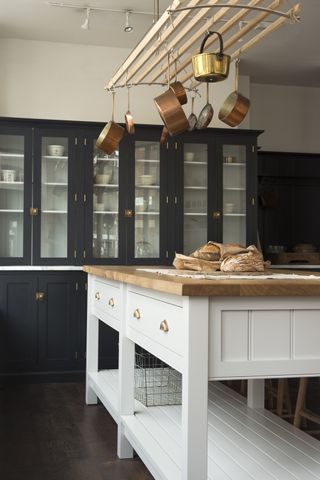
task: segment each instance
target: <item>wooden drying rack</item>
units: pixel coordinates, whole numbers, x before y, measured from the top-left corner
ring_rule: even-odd
[[[218,31],[224,37],[224,50],[234,60],[287,22],[295,23],[299,20],[300,4],[296,4],[284,12],[277,10],[288,0],[275,0],[267,2],[266,0],[228,0],[223,3],[218,0],[174,0],[130,54],[106,85],[106,90],[139,85],[164,85],[179,75],[179,79],[187,89],[195,89],[199,83],[193,79],[191,56],[198,52],[201,41],[208,30]],[[214,35],[207,40],[205,50],[218,41]],[[262,30],[257,28],[263,21],[267,27]],[[231,17],[230,12],[235,12]]]

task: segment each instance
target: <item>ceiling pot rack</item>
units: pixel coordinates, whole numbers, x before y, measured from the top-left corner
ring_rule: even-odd
[[[269,14],[265,12],[263,12],[252,19],[240,30],[239,30],[224,42],[225,49],[227,49],[237,42],[252,30],[254,30],[260,23],[266,19]],[[243,9],[239,12],[218,29],[219,33],[223,36],[229,32],[233,28],[249,14],[251,10]],[[191,39],[188,45],[184,45],[179,51],[180,55],[186,53],[188,48],[199,40],[209,29],[201,28],[199,32]],[[176,72],[179,73],[187,68],[190,63],[190,57],[181,62],[179,67]],[[277,8],[283,0],[273,0],[269,7],[272,8]],[[151,81],[157,79],[163,73],[163,69],[159,69],[151,78]],[[207,47],[215,43],[218,39],[212,38],[207,41]],[[252,0],[249,5],[256,5],[263,0]],[[191,75],[184,77],[183,82],[185,82],[194,75],[191,72]],[[216,20],[213,16],[212,27],[219,19]],[[284,23],[287,20],[283,20]]]
[[[249,0],[246,5],[238,0],[231,0],[222,4],[215,0],[200,4],[200,0],[189,0],[188,5],[182,7],[183,0],[174,0],[150,29],[109,81],[105,88],[111,90],[124,87],[130,83],[130,85],[166,85],[167,79],[159,82],[158,78],[165,73],[167,67],[162,62],[168,51],[173,51],[170,62],[179,62],[177,73],[185,70],[185,75],[180,80],[183,85],[194,76],[191,67],[191,56],[197,52],[190,52],[190,47],[198,42],[200,37],[214,24],[215,29],[222,35],[226,35],[231,30],[237,27],[240,20],[250,13],[256,13],[241,30],[231,32],[231,37],[224,37],[225,50],[229,49],[228,53],[233,61],[267,36],[279,28],[290,20],[293,24],[299,20],[300,4],[296,4],[284,12],[277,9],[283,4],[283,0],[273,0],[267,7],[258,5],[264,0]],[[238,9],[237,13],[225,21],[221,27],[217,28],[216,23],[222,20],[228,11],[233,8]],[[255,28],[268,17],[269,26],[256,34]],[[208,13],[213,8],[220,9],[208,20]],[[241,38],[242,40],[241,48],[230,51]],[[194,90],[199,83],[194,81],[189,88],[185,86],[186,90]],[[190,18],[189,11],[200,9],[198,13]],[[207,45],[213,44],[216,40],[211,38]],[[251,38],[243,39],[250,33],[254,34]]]

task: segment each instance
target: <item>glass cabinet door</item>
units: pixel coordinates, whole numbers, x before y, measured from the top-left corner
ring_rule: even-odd
[[[68,258],[68,217],[69,213],[68,204],[69,178],[69,141],[68,137],[57,137],[43,136],[41,139],[41,179],[40,190],[41,199],[40,222],[41,227],[40,234],[40,258]]]
[[[229,145],[225,144],[223,147],[223,233],[222,243],[239,243],[246,246],[246,224],[247,220],[246,201],[246,145]]]
[[[149,258],[160,258],[160,148],[159,141],[135,141],[135,194],[134,237],[134,256],[136,259]]]
[[[208,144],[184,143],[184,191],[183,195],[184,199],[184,210],[183,215],[184,219],[183,234],[183,252],[188,255],[202,244],[206,243],[208,234],[207,227],[207,199],[208,183],[207,178],[208,156]]]
[[[93,193],[92,204],[93,208],[92,227],[92,245],[93,257],[97,259],[118,258],[119,254],[119,213],[119,152],[117,149],[113,154],[108,155],[96,148],[96,138],[93,143],[93,157],[92,161],[93,169]]]
[[[22,258],[24,254],[24,211],[25,207],[24,202],[24,183],[25,147],[25,139],[23,135],[6,135],[2,134],[0,137],[0,257],[7,258]]]

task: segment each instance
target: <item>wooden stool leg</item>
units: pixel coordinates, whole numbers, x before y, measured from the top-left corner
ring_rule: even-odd
[[[296,405],[294,420],[294,426],[298,427],[299,428],[301,424],[301,420],[300,411],[303,410],[305,400],[306,396],[306,392],[309,378],[308,380],[308,378],[306,377],[300,378],[299,384],[299,387]]]
[[[284,400],[285,384],[285,379],[280,379],[278,380],[277,397],[277,406],[276,411],[277,415],[281,417],[283,413]]]
[[[288,416],[292,416],[292,406],[290,394],[289,380],[288,379],[284,379],[284,398],[288,414]]]

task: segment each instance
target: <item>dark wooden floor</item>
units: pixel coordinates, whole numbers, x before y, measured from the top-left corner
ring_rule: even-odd
[[[94,406],[86,406],[84,402],[84,386],[80,383],[44,383],[0,387],[0,480],[152,480],[153,478],[139,459],[119,460],[116,455],[116,425],[102,405]]]

